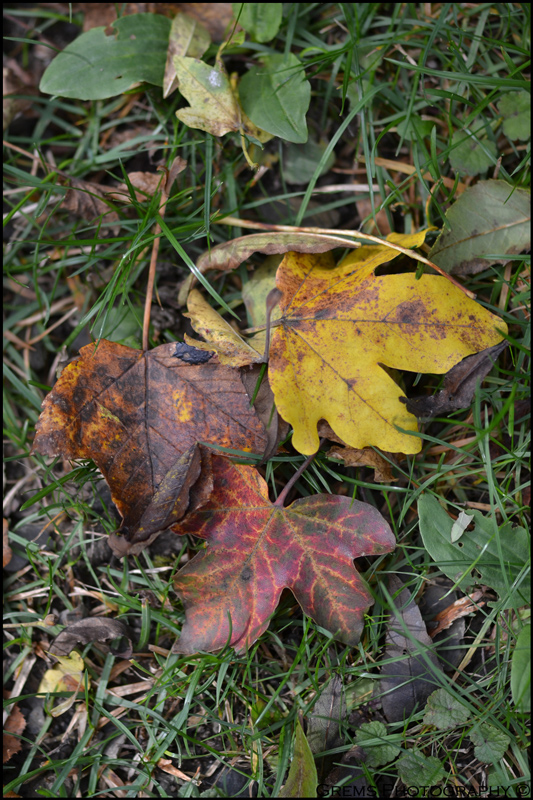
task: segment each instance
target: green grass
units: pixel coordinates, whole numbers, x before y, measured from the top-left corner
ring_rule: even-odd
[[[148,551],[122,562],[96,553],[117,523],[103,480],[91,462],[65,463],[29,454],[40,406],[60,364],[76,355],[78,347],[102,336],[140,348],[146,282],[158,202],[148,197],[127,207],[108,200],[115,217],[84,218],[61,207],[66,190],[61,175],[105,184],[159,161],[169,165],[177,154],[189,163],[173,187],[161,236],[156,283],[164,311],[152,313],[151,346],[183,338],[184,326],[176,304],[178,287],[203,251],[248,231],[215,222],[215,214],[295,225],[402,232],[443,225],[446,207],[458,196],[458,184],[473,181],[453,168],[453,133],[467,129],[498,148],[482,178],[497,175],[517,187],[530,187],[529,142],[512,141],[503,134],[497,104],[513,88],[529,89],[530,4],[431,4],[432,19],[425,17],[427,4],[291,4],[273,47],[299,54],[311,82],[310,139],[324,138],[324,155],[297,189],[285,179],[286,145],[275,139],[253,157],[268,168],[256,183],[234,135],[217,139],[176,121],[179,93],[164,101],[157,87],[106,101],[86,103],[24,92],[27,108],[8,128],[4,150],[7,241],[4,248],[4,420],[6,503],[10,545],[26,558],[4,581],[5,635],[4,684],[30,724],[20,735],[22,749],[6,763],[4,785],[22,796],[219,796],[209,785],[223,764],[242,776],[241,789],[253,782],[259,797],[277,797],[291,764],[294,724],[298,716],[308,722],[333,673],[343,681],[347,707],[340,720],[340,742],[325,754],[332,766],[351,750],[361,721],[382,721],[401,758],[415,750],[442,763],[447,788],[498,785],[516,798],[528,779],[528,717],[516,711],[510,689],[511,657],[516,639],[531,612],[489,592],[475,614],[468,616],[460,650],[464,664],[457,673],[433,671],[435,689],[442,687],[468,711],[468,723],[443,731],[423,723],[423,707],[401,722],[387,723],[380,711],[379,669],[390,663],[383,646],[392,601],[386,579],[399,575],[414,599],[443,574],[424,548],[418,530],[417,499],[423,490],[447,501],[449,510],[477,508],[498,522],[529,527],[529,370],[530,322],[528,258],[519,255],[463,280],[480,302],[507,322],[512,343],[476,394],[471,408],[421,426],[422,453],[394,461],[392,484],[377,484],[369,468],[347,469],[322,451],[295,485],[299,497],[321,492],[343,493],[376,506],[392,525],[399,545],[392,555],[358,561],[375,595],[359,648],[345,648],[303,615],[290,594],[284,595],[267,631],[245,656],[227,649],[218,654],[174,655],[169,652],[183,624],[183,609],[171,586],[174,573],[199,544],[175,536],[170,551]],[[36,694],[46,665],[44,651],[83,602],[89,613],[121,619],[131,627],[134,655],[129,667],[96,643],[83,648],[87,683],[70,711],[51,717]],[[6,9],[10,23],[8,52],[29,75],[41,69],[34,43],[41,36],[62,49],[62,18],[48,9]],[[208,276],[210,294],[248,325],[241,293],[250,273],[243,264],[233,275]],[[476,757],[470,736],[484,722],[510,738],[505,755],[489,765]],[[264,471],[274,498],[304,460],[287,445],[287,452],[271,458]],[[376,768],[360,767],[380,795],[398,781],[398,760]],[[439,387],[439,377],[404,375],[411,395]],[[315,189],[344,181],[369,186],[367,190],[316,193]],[[46,531],[44,547],[27,540],[28,524]],[[319,173],[334,150],[338,172]],[[434,123],[426,136],[420,132],[419,121]],[[136,135],[121,142],[116,133],[125,131]],[[243,61],[230,61],[231,69],[243,71]]]

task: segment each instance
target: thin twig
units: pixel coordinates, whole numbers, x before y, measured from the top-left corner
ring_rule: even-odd
[[[143,322],[143,330],[142,345],[143,351],[147,351],[149,346],[149,330],[151,309],[155,279],[157,260],[160,243],[160,237],[161,229],[159,223],[156,223],[154,229],[155,238],[153,243],[146,293]],[[164,173],[164,180],[161,191],[161,203],[159,211],[161,218],[164,218],[168,198],[167,189],[169,174],[167,168],[159,167]]]

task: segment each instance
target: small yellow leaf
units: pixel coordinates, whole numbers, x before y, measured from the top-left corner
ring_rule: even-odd
[[[185,342],[201,350],[216,351],[222,364],[235,367],[239,367],[262,361],[263,351],[259,352],[247,343],[218,312],[211,307],[198,290],[193,289],[188,296],[187,303],[189,313],[183,315],[190,319],[193,329],[205,339],[206,343],[197,341],[185,335]]]
[[[59,662],[55,667],[46,671],[41,681],[38,691],[39,694],[46,694],[56,692],[71,691],[72,695],[48,710],[53,717],[59,716],[69,709],[75,701],[83,680],[85,666],[82,658],[76,651],[72,651],[69,656],[54,656]]]
[[[382,367],[419,372],[442,374],[467,356],[500,342],[507,329],[504,322],[467,297],[462,291],[441,276],[423,275],[418,281],[414,274],[374,276],[375,266],[395,257],[395,252],[384,246],[362,247],[335,267],[331,253],[319,255],[288,252],[278,270],[277,284],[284,294],[280,304],[283,315],[273,334],[269,366],[269,378],[279,413],[294,428],[293,445],[302,454],[313,454],[318,448],[317,422],[322,418],[327,420],[337,435],[349,446],[360,449],[372,445],[389,452],[418,453],[421,448],[421,439],[408,433],[417,431],[417,420],[400,400],[404,393]],[[408,246],[422,242],[395,236],[395,243]]]
[[[177,111],[176,116],[189,127],[201,129],[215,136],[221,136],[229,132],[241,131],[250,135],[262,142],[267,141],[273,137],[256,127],[243,112],[236,97],[222,60],[218,57],[214,67],[198,59],[184,56],[175,56],[174,64],[181,94],[188,100],[190,106]]]

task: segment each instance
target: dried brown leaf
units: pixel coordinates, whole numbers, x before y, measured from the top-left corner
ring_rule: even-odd
[[[122,621],[110,618],[98,617],[90,617],[76,622],[66,627],[54,640],[49,651],[53,655],[63,657],[68,656],[73,649],[79,644],[85,645],[94,641],[101,642],[126,637],[128,644],[125,650],[116,650],[110,648],[112,653],[118,658],[129,659],[133,652],[133,647],[130,633],[127,627]]]

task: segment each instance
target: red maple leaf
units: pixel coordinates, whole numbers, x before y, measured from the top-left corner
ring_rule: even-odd
[[[368,587],[354,567],[353,558],[389,552],[395,548],[395,538],[389,526],[374,507],[345,497],[323,494],[297,500],[286,509],[271,503],[268,498],[267,484],[253,467],[234,464],[220,457],[213,457],[214,490],[207,504],[172,528],[179,534],[189,533],[207,539],[207,548],[194,557],[176,576],[176,589],[183,601],[186,612],[186,620],[174,651],[188,654],[219,649],[229,644],[239,651],[245,651],[266,629],[284,588],[289,588],[306,614],[347,644],[354,645],[358,642],[363,625],[363,613],[373,602]]]

